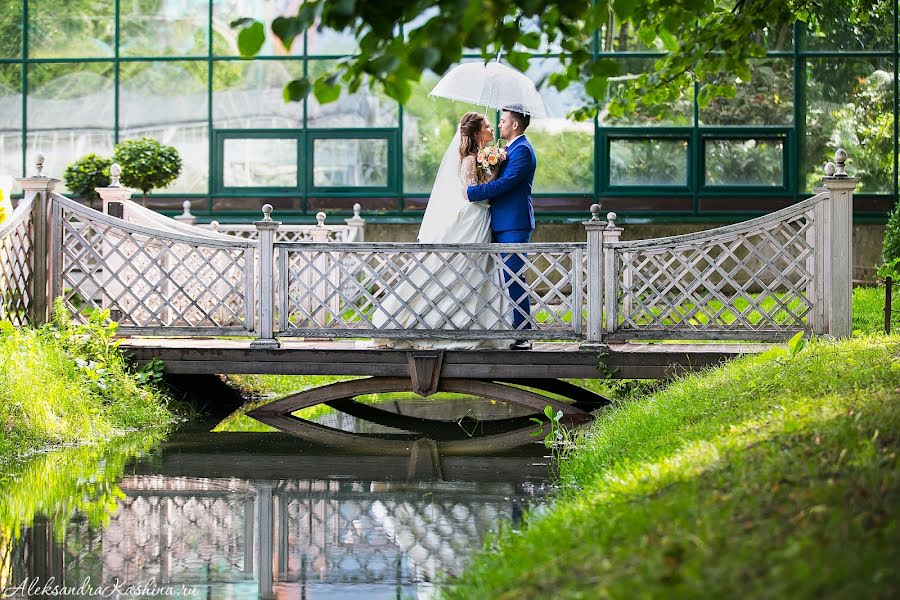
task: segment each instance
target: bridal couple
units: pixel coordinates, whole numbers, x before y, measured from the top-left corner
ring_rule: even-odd
[[[530,122],[528,114],[505,108],[499,122],[500,138],[506,142],[505,157],[492,166],[484,166],[479,161],[487,144],[494,140],[494,131],[485,115],[473,112],[463,114],[456,133],[441,162],[418,235],[419,243],[441,244],[529,243],[535,225],[531,194],[537,162],[535,153],[524,134]],[[372,322],[377,328],[392,329],[508,330],[530,330],[530,306],[528,294],[521,284],[524,261],[518,253],[500,254],[504,265],[492,264],[490,254],[442,255],[421,253],[416,256],[422,262],[406,269],[402,283],[387,290]],[[379,345],[402,349],[423,348],[454,349],[506,348],[524,350],[532,348],[529,340],[482,340],[416,339],[412,340],[377,340]]]

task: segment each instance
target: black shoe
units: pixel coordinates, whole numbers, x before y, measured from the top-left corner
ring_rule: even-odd
[[[509,349],[514,350],[532,350],[532,342],[529,340],[515,340],[509,347]]]

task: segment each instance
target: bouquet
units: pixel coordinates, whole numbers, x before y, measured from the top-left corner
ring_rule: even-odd
[[[489,143],[477,153],[476,159],[479,166],[485,173],[488,179],[492,178],[495,173],[496,168],[499,164],[507,159],[507,150],[502,146],[500,141],[495,141]]]

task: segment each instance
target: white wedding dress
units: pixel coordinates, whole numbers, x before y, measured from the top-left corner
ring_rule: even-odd
[[[417,253],[416,257],[421,263],[410,261],[403,265],[403,273],[396,287],[384,290],[380,304],[373,316],[373,326],[388,329],[500,330],[509,328],[505,316],[508,311],[507,293],[501,293],[499,268],[488,254],[460,255]],[[483,244],[492,242],[490,208],[487,201],[469,202],[465,194],[466,186],[478,183],[475,159],[472,155],[460,161],[459,152],[460,136],[457,132],[442,160],[419,231],[418,242],[425,244]],[[417,337],[412,339],[381,339],[374,342],[379,346],[400,349],[477,349],[506,348],[512,340],[434,339]]]

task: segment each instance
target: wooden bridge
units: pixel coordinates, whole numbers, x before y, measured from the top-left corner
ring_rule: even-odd
[[[698,233],[651,240],[623,241],[613,212],[602,222],[597,204],[584,224],[587,242],[461,245],[365,242],[360,215],[338,227],[325,226],[323,214],[316,226],[281,226],[266,204],[261,221],[230,232],[165,217],[130,201],[131,191],[119,186],[115,169],[111,187],[98,189],[105,204],[102,213],[53,192],[58,180],[44,176],[42,155],[34,177],[17,179],[26,194],[0,232],[0,285],[3,317],[16,325],[46,321],[54,298],[60,298],[75,320],[85,321],[93,310],[107,310],[126,340],[124,345],[141,363],[159,356],[174,373],[290,373],[371,376],[365,379],[310,391],[268,406],[259,417],[288,418],[297,408],[378,391],[412,390],[426,396],[438,390],[480,394],[540,411],[546,403],[558,407],[571,422],[582,422],[607,401],[567,388],[560,378],[657,378],[709,365],[801,332],[842,337],[850,334],[852,219],[852,194],[858,180],[845,173],[846,152],[839,150],[825,169],[824,186],[808,199],[760,218]],[[400,350],[378,347],[372,339],[393,340],[414,347],[416,339],[497,340],[534,339],[535,350]],[[521,315],[530,329],[512,329],[509,286],[519,282],[529,296],[532,311]],[[427,314],[417,314],[401,287],[429,303]],[[482,313],[500,317],[492,330],[470,327]],[[511,382],[572,398],[575,404],[553,400]],[[515,252],[525,261],[521,271],[510,272],[504,258]],[[435,289],[454,302],[434,303]]]

